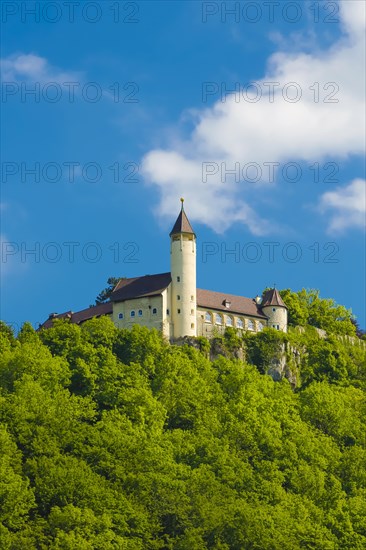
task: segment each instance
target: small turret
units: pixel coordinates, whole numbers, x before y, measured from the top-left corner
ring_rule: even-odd
[[[287,326],[288,320],[287,307],[283,301],[277,289],[273,288],[265,292],[260,306],[264,314],[268,317],[267,326],[284,332],[287,332]]]

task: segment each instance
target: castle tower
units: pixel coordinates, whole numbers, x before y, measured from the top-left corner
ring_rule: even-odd
[[[181,211],[170,233],[171,243],[170,251],[171,257],[171,275],[172,279],[171,288],[171,317],[173,325],[173,338],[178,338],[186,336],[196,336],[197,332],[196,319],[196,236],[185,213],[183,205],[184,199],[181,199]]]
[[[283,332],[287,332],[287,307],[283,301],[277,289],[273,288],[265,292],[260,306],[263,312],[268,318],[268,327],[274,328]]]

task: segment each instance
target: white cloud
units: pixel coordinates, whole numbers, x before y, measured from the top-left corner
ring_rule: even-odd
[[[80,73],[74,72],[65,72],[58,68],[51,65],[46,58],[33,54],[22,54],[14,54],[6,58],[1,59],[1,64],[2,78],[4,82],[21,82],[19,81],[44,83],[55,82],[61,84],[67,82],[73,82],[80,81]]]
[[[365,113],[364,65],[365,61],[365,4],[356,0],[342,0],[339,5],[343,34],[331,48],[311,54],[299,52],[293,53],[279,51],[269,58],[265,75],[259,83],[263,92],[261,100],[253,104],[241,98],[237,103],[234,96],[227,97],[226,102],[218,101],[211,107],[195,113],[196,119],[195,127],[187,140],[177,140],[170,149],[155,149],[146,154],[142,162],[142,172],[147,182],[160,188],[161,199],[158,211],[160,215],[170,214],[176,207],[178,197],[182,195],[187,199],[191,219],[202,221],[217,231],[223,231],[234,222],[243,222],[253,234],[264,234],[274,230],[273,224],[257,215],[249,205],[245,192],[247,187],[230,176],[221,181],[221,171],[202,182],[202,162],[215,162],[219,165],[223,162],[230,170],[238,161],[241,167],[248,163],[256,163],[262,167],[265,162],[285,163],[291,161],[315,162],[327,158],[346,158],[350,155],[363,155],[365,151],[364,117]],[[303,94],[299,102],[293,103],[284,100],[282,94],[283,85],[294,81]],[[268,82],[279,82],[273,102],[269,102]],[[319,82],[319,102],[315,101],[315,91],[309,88]],[[251,185],[251,191],[264,192],[261,185]],[[264,175],[261,183],[268,184],[268,179]],[[327,96],[336,102],[323,102]],[[326,90],[322,87],[332,82]],[[294,87],[288,92],[293,94]]]
[[[366,180],[360,179],[355,179],[348,185],[325,193],[321,196],[319,205],[322,211],[330,210],[332,213],[328,228],[328,233],[338,233],[352,227],[361,228],[365,228],[366,224]]]

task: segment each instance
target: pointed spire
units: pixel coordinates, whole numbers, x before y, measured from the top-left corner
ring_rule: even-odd
[[[278,306],[285,307],[287,310],[287,307],[283,301],[278,291],[275,287],[265,292],[261,305],[262,308],[268,306]]]
[[[190,223],[184,210],[184,198],[180,198],[181,204],[181,210],[175,223],[170,233],[170,236],[174,235],[172,234],[189,233],[195,235]]]

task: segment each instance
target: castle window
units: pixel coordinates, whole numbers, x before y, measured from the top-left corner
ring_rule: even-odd
[[[258,324],[258,331],[262,331],[264,326],[260,321]]]
[[[191,309],[191,315],[194,315],[194,309]]]
[[[177,282],[180,282],[180,276],[177,276]]]
[[[158,314],[157,313],[157,308],[153,308],[152,313],[154,315]]]
[[[272,311],[275,312],[276,310],[276,308],[272,308]]]
[[[180,308],[179,310],[178,308],[177,313],[180,314],[181,312]]]
[[[138,310],[138,316],[140,316],[140,318],[143,314],[142,310],[140,310],[142,309]]]
[[[167,316],[168,315],[170,314],[169,309],[166,310],[166,311]]]
[[[195,327],[194,323],[191,323],[191,329],[194,329],[194,325]]]
[[[243,320],[239,318],[238,318],[236,322],[237,327],[241,329],[243,328],[244,324],[243,325]]]
[[[135,317],[135,312],[133,309],[130,313],[130,317]]]
[[[191,295],[191,301],[194,301],[194,297],[195,296]]]
[[[254,325],[253,321],[249,319],[248,322],[248,330],[249,330],[253,331],[254,329]]]
[[[177,300],[180,300],[180,295],[177,295]]]
[[[212,321],[211,314],[208,312],[206,312],[205,315],[205,321],[209,323],[213,322]]]
[[[222,319],[220,314],[215,314],[215,323],[219,325],[223,324],[222,323]]]
[[[274,324],[271,326],[275,329],[280,330],[280,326],[277,324],[278,325]]]
[[[124,316],[123,313],[119,313],[118,316],[119,319],[123,319]]]

